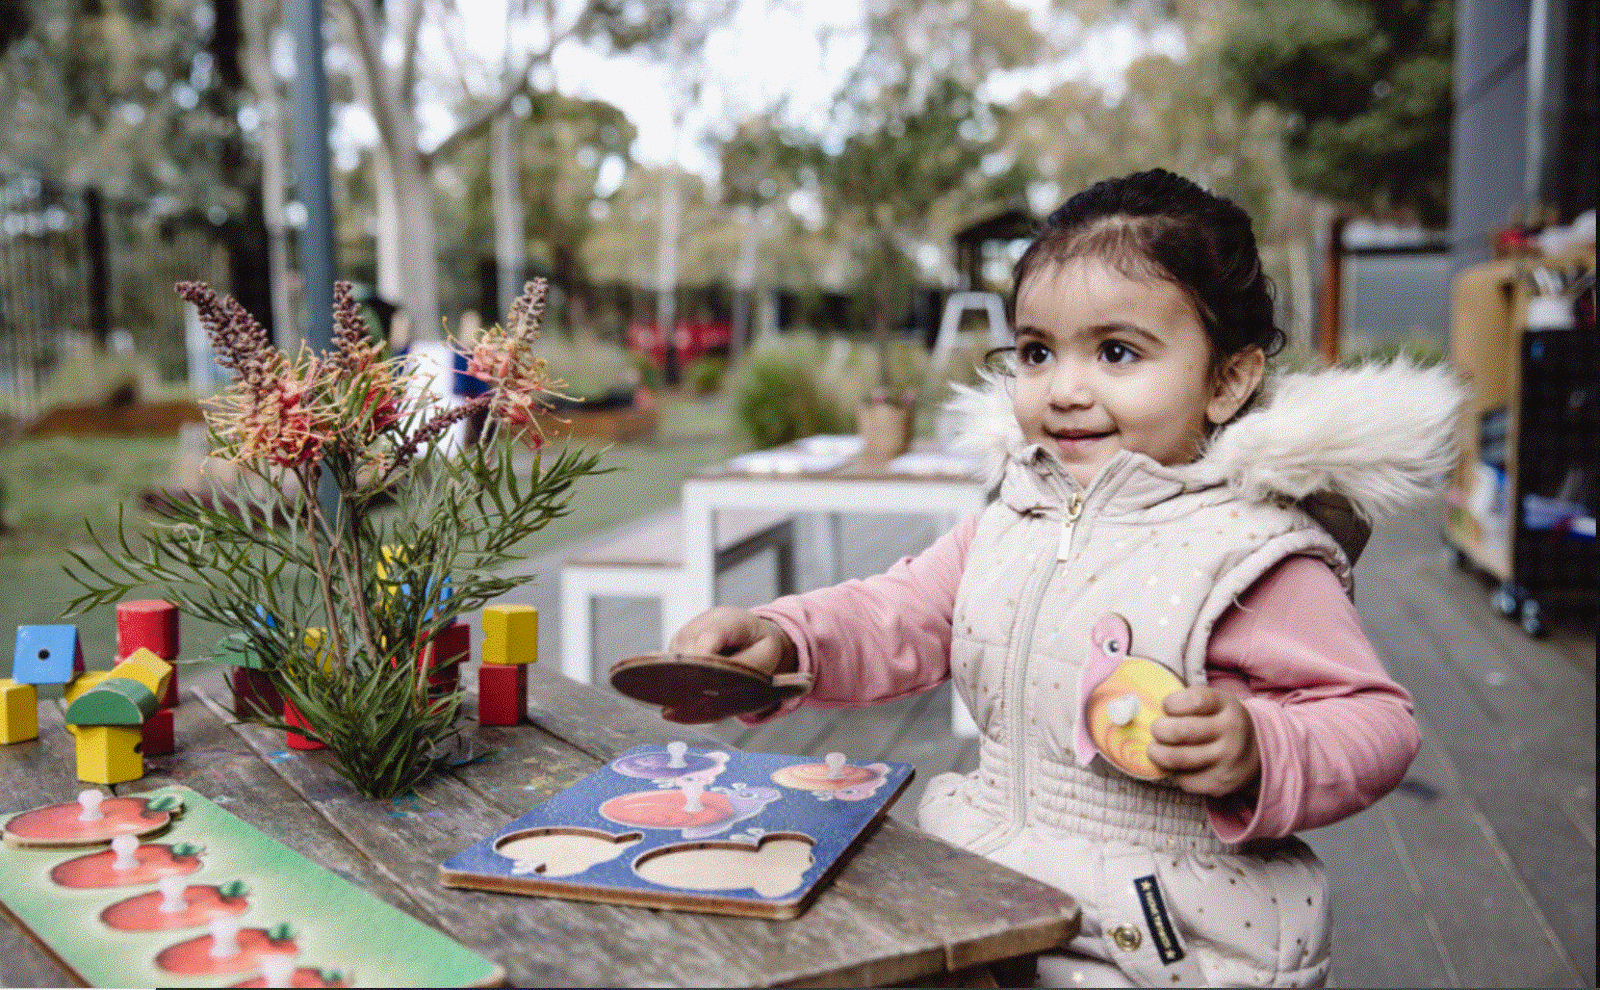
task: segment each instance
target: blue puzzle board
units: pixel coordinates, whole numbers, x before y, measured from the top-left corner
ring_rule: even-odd
[[[635,747],[441,865],[441,881],[447,886],[721,914],[785,918],[799,915],[865,834],[903,791],[915,772],[909,763],[845,762],[839,754],[816,758],[679,745]]]

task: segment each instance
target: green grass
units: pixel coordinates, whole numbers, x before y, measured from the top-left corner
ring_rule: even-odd
[[[80,589],[63,571],[67,548],[87,545],[85,522],[99,534],[114,537],[119,505],[131,529],[144,533],[151,521],[137,503],[138,492],[169,477],[177,450],[176,438],[53,438],[26,439],[0,446],[0,512],[6,525],[0,537],[0,671],[9,672],[16,625],[70,622],[78,626],[90,669],[110,667],[115,644],[115,614],[109,608],[64,620],[61,611]],[[692,471],[747,449],[732,433],[726,404],[720,399],[664,398],[659,434],[651,440],[613,445],[603,453],[602,464],[616,471],[582,479],[574,487],[571,514],[552,522],[517,548],[522,555],[535,558],[592,534],[676,504],[683,479]],[[201,656],[226,631],[185,616],[182,629],[184,656]]]

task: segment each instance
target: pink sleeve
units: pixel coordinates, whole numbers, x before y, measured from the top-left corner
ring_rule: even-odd
[[[1210,684],[1240,696],[1252,718],[1263,765],[1256,802],[1237,796],[1207,801],[1213,830],[1227,843],[1278,837],[1334,822],[1367,807],[1398,785],[1420,744],[1410,695],[1386,674],[1336,576],[1322,561],[1295,555],[1268,572],[1222,617],[1207,648]]]
[[[903,559],[881,574],[779,599],[752,611],[776,622],[796,645],[800,671],[814,674],[816,683],[804,703],[825,707],[860,707],[890,701],[933,688],[948,678],[952,618],[959,581],[979,517],[973,514],[919,555]],[[800,702],[791,700],[767,718],[791,712]]]

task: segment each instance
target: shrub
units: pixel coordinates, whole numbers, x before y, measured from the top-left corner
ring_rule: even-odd
[[[828,367],[826,346],[814,335],[797,333],[762,340],[733,370],[731,384],[736,419],[742,431],[759,447],[778,446],[812,434],[853,431],[852,404],[844,399],[844,388]]]
[[[728,368],[728,360],[721,355],[703,354],[691,361],[684,374],[684,382],[698,395],[708,395],[718,391],[721,387]]]

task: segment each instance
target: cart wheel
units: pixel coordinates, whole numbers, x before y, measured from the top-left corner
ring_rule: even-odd
[[[1519,612],[1519,623],[1526,634],[1533,638],[1540,638],[1546,633],[1547,628],[1542,616],[1542,608],[1536,600],[1530,597],[1525,599],[1522,603]]]
[[[1490,605],[1502,616],[1512,620],[1518,616],[1522,606],[1523,596],[1517,587],[1509,583],[1505,583],[1498,586],[1490,593]]]

